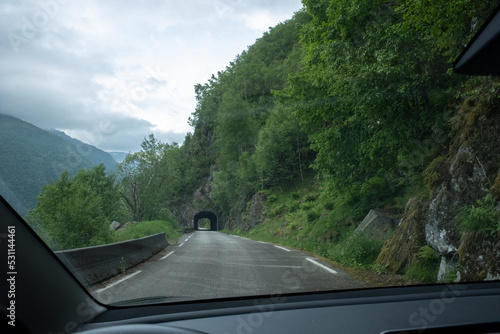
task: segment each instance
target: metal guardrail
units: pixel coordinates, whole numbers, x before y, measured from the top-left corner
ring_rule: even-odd
[[[146,260],[166,247],[168,244],[165,237],[165,233],[159,233],[149,236],[116,243],[61,251],[56,251],[55,254],[73,273],[80,281],[83,285],[87,287],[116,275],[127,269],[132,267]]]

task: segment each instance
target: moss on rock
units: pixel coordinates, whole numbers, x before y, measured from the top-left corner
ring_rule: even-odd
[[[476,232],[467,232],[463,235],[461,244],[458,250],[460,265],[459,275],[460,281],[480,281],[491,278],[500,278],[500,238],[493,236],[486,232],[482,231]]]
[[[402,271],[405,266],[417,260],[420,247],[425,244],[425,237],[424,226],[426,218],[428,204],[420,198],[412,198],[407,203],[404,214],[399,225],[396,229],[392,238],[385,242],[383,247],[376,261],[376,264],[386,268],[388,274],[394,274]]]

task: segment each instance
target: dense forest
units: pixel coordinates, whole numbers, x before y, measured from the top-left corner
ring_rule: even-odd
[[[226,228],[303,248],[351,266],[388,271],[392,265],[377,258],[383,246],[383,241],[354,239],[353,231],[370,209],[381,208],[396,218],[409,219],[408,203],[418,197],[420,202],[431,201],[446,173],[443,167],[457,149],[457,138],[463,134],[467,118],[474,125],[473,117],[462,116],[464,103],[484,106],[482,114],[486,118],[498,105],[500,82],[492,77],[474,78],[455,75],[451,70],[453,61],[496,6],[496,0],[454,0],[449,1],[397,0],[303,0],[304,7],[289,20],[273,27],[225,68],[195,87],[197,106],[189,121],[195,131],[187,135],[182,145],[161,143],[152,135],[144,139],[141,152],[129,155],[119,166],[116,176],[113,206],[120,203],[126,208],[127,218],[136,221],[169,218],[189,201],[204,179],[210,181],[210,190],[205,206],[217,211]],[[480,228],[496,231],[500,229],[498,214],[491,210],[500,194],[493,190],[462,201],[457,226],[464,221],[460,233],[479,226],[467,223],[475,214],[474,207],[484,207],[489,216]],[[424,236],[412,251],[417,264],[404,270],[415,272],[413,278],[424,281],[436,275],[440,257],[448,256],[426,242]],[[257,193],[264,202],[264,216],[257,228],[249,222],[249,212]],[[485,173],[490,184],[494,184],[499,162],[496,154],[490,157]],[[46,188],[40,197],[36,213],[40,224],[49,227],[54,221],[44,221],[41,211],[52,188]],[[56,186],[69,181],[64,174]]]

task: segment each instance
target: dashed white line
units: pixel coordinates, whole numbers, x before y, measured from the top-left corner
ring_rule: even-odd
[[[315,261],[314,259],[310,258],[306,258],[306,260],[326,270],[330,272],[331,273],[336,274],[338,273],[334,270],[322,264]]]
[[[97,290],[96,289],[96,293],[99,293],[120,283],[124,281],[141,272],[140,270],[139,270],[134,273],[127,276],[111,284],[104,288]]]
[[[183,243],[181,243],[178,247],[180,248],[181,247],[185,244]]]
[[[274,247],[284,250],[289,252],[292,251],[288,249],[280,246],[274,245]]]
[[[303,268],[301,266],[285,265],[266,265],[258,264],[260,265],[255,265],[259,267],[274,268],[284,268],[295,269],[299,269]]]
[[[261,241],[256,241],[263,244],[268,244],[268,243]]]
[[[170,252],[160,259],[161,260],[162,260],[168,257],[169,256],[173,253],[175,252],[173,251]]]

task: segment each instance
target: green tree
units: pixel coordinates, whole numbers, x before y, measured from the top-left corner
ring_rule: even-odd
[[[311,147],[317,152],[315,166],[321,173],[331,179],[339,188],[360,187],[368,180],[376,176],[391,180],[394,187],[406,186],[411,179],[401,173],[402,169],[399,164],[422,145],[437,130],[447,130],[443,121],[443,114],[446,101],[451,96],[453,80],[447,72],[448,64],[444,55],[427,53],[432,43],[415,30],[401,30],[402,15],[399,2],[379,0],[370,1],[354,0],[305,0],[305,6],[314,19],[302,30],[302,44],[305,50],[305,65],[301,73],[291,76],[291,86],[280,94],[291,105],[297,108],[299,118],[310,134]],[[411,172],[418,175],[422,170],[423,166],[419,166]]]
[[[262,188],[285,185],[295,178],[303,178],[304,170],[308,168],[309,160],[307,136],[300,126],[299,122],[290,108],[279,105],[273,109],[263,128],[259,131],[258,143],[256,147],[255,160],[256,167]]]
[[[123,162],[118,166],[118,170],[121,180],[121,196],[129,209],[135,221],[140,221],[144,219],[149,220],[158,218],[159,212],[162,206],[164,199],[162,195],[163,184],[166,176],[164,172],[160,167],[165,150],[168,146],[155,138],[151,133],[141,144],[142,150],[133,154],[129,154]]]
[[[119,220],[123,214],[120,209],[119,196],[113,177],[105,175],[105,168],[102,164],[87,170],[81,170],[72,179],[65,170],[57,181],[44,187],[42,192],[38,199],[37,207],[31,211],[27,220],[45,231],[44,235],[49,245],[56,249],[66,249],[83,247],[110,242],[110,234],[109,225],[112,220]]]
[[[460,53],[465,45],[469,42],[478,29],[486,20],[498,4],[497,0],[454,0],[445,2],[438,0],[404,0],[398,2],[399,6],[396,8],[396,12],[402,15],[400,26],[403,32],[413,31],[418,32],[423,40],[431,42],[427,50],[419,50],[423,53],[441,54],[447,57],[448,62],[453,62]]]
[[[199,186],[199,179],[209,174],[211,156],[204,149],[202,145],[206,137],[202,135],[195,135],[197,140],[193,140],[193,135],[188,134],[184,145],[180,146],[176,143],[168,144],[162,143],[151,134],[142,141],[142,150],[128,156],[118,167],[120,179],[120,193],[123,200],[135,221],[159,219],[165,212],[180,204],[184,198],[190,194],[194,188]],[[201,125],[197,125],[199,129]]]
[[[247,201],[260,187],[259,168],[269,170],[274,167],[263,166],[264,153],[261,153],[261,159],[256,160],[256,149],[258,145],[260,134],[277,102],[273,92],[287,87],[289,74],[301,68],[302,52],[299,44],[300,28],[311,19],[308,14],[300,11],[291,19],[272,28],[231,63],[225,70],[212,77],[206,85],[196,85],[196,90],[198,102],[197,111],[193,114],[192,125],[209,125],[214,137],[212,145],[217,171],[213,177],[211,198],[227,215],[233,209],[237,211],[245,207]],[[281,174],[285,175],[287,167],[293,170],[296,165],[286,162]],[[271,151],[271,143],[262,144],[261,152]],[[281,159],[276,147],[271,155],[276,159]],[[299,140],[300,150],[305,144]],[[298,142],[294,136],[294,146]],[[282,156],[289,157],[283,152]]]

